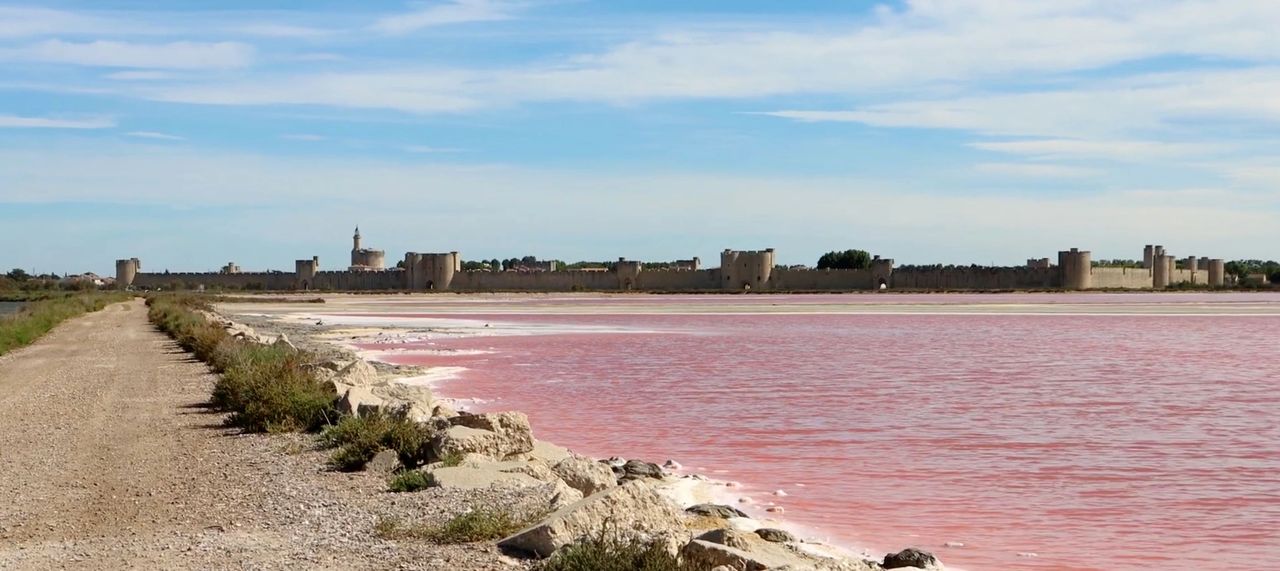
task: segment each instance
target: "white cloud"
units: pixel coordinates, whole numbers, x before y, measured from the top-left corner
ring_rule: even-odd
[[[19,61],[99,67],[153,68],[164,69],[220,69],[246,67],[253,59],[254,49],[247,44],[232,42],[204,43],[183,41],[161,44],[147,44],[113,41],[96,41],[84,43],[68,42],[54,39],[18,48],[0,49],[0,61]]]
[[[388,16],[379,19],[372,27],[376,31],[388,34],[405,34],[432,27],[465,23],[507,20],[512,17],[512,6],[508,3],[491,0],[449,0],[442,2],[438,2],[416,11]]]
[[[163,133],[150,131],[136,131],[126,133],[127,136],[139,138],[176,141],[185,140],[184,137]]]
[[[1176,143],[1156,141],[1119,140],[1042,139],[1032,140],[974,142],[969,146],[982,150],[1018,155],[1038,160],[1091,159],[1119,161],[1136,161],[1193,156],[1199,157],[1224,151],[1229,147],[1223,145],[1196,143]]]
[[[274,23],[252,23],[230,27],[231,31],[247,35],[271,38],[302,39],[313,39],[333,35],[337,31],[311,27]]]
[[[1207,119],[1280,121],[1280,99],[1258,95],[1280,92],[1280,67],[1268,67],[1247,70],[1205,71],[1142,75],[1071,88],[1013,93],[971,95],[949,99],[902,101],[869,105],[853,110],[787,110],[761,113],[768,115],[809,122],[832,121],[861,123],[878,127],[969,130],[986,135],[1092,139],[1124,138],[1135,133],[1167,133],[1185,122]],[[1203,126],[1197,126],[1192,132],[1202,132]]]
[[[322,141],[327,140],[327,137],[321,135],[311,134],[299,133],[297,134],[286,134],[280,135],[280,138],[286,140],[310,142]]]
[[[60,129],[104,129],[116,127],[116,120],[106,117],[95,117],[74,119],[64,118],[28,117],[11,115],[0,115],[0,128],[37,128]]]
[[[146,70],[144,71],[126,71],[109,73],[105,77],[109,79],[121,81],[150,81],[168,79],[172,77],[172,74],[166,72]]]
[[[164,101],[218,105],[274,105],[278,104],[315,105],[354,108],[392,109],[412,113],[460,112],[479,108],[483,103],[465,90],[467,78],[458,73],[445,70],[423,70],[412,72],[371,72],[315,74],[270,79],[257,77],[239,81],[226,81],[215,84],[199,83],[169,85],[144,89],[138,92],[149,98]]]
[[[614,254],[612,247],[641,248],[632,235],[617,239],[613,219],[595,215],[602,211],[624,211],[646,222],[673,249],[710,255],[724,247],[777,246],[785,259],[801,263],[848,235],[848,212],[876,203],[878,215],[859,222],[867,247],[903,261],[971,263],[1003,260],[1011,263],[1073,246],[1091,249],[1100,257],[1130,257],[1154,236],[1169,236],[1169,227],[1177,226],[1177,249],[1233,257],[1262,254],[1257,245],[1271,243],[1269,233],[1280,196],[1239,193],[1230,189],[1122,189],[1100,193],[1082,191],[1059,196],[1040,193],[988,193],[975,188],[949,187],[942,191],[903,188],[900,181],[642,171],[607,172],[522,168],[499,165],[409,164],[362,159],[271,158],[257,155],[189,149],[87,143],[78,148],[0,150],[0,202],[79,202],[165,205],[169,207],[238,206],[285,209],[306,220],[348,219],[353,208],[373,203],[396,204],[399,210],[419,213],[410,221],[388,215],[385,222],[412,233],[384,246],[389,250],[509,247],[511,236],[523,236],[536,251],[586,257]],[[501,236],[477,236],[470,226],[480,216],[505,228]],[[973,260],[973,251],[981,251],[987,259]],[[431,193],[422,192],[424,181],[430,181]],[[1026,238],[1011,243],[1010,234]]]
[[[23,38],[62,34],[73,35],[106,33],[111,34],[150,33],[156,31],[149,27],[130,20],[99,16],[91,13],[80,13],[41,8],[5,6],[0,6],[0,38]]]
[[[1079,178],[1095,176],[1101,173],[1097,169],[1052,164],[1032,163],[982,163],[974,166],[974,170],[983,174],[1018,177],[1039,178]]]

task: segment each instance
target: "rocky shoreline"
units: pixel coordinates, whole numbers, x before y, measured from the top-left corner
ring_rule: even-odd
[[[430,369],[402,366],[363,359],[350,345],[375,338],[379,330],[344,327],[225,311],[236,320],[216,314],[205,316],[222,324],[231,334],[260,343],[293,345],[319,358],[313,370],[339,397],[339,410],[348,415],[396,414],[432,428],[435,457],[448,459],[417,468],[431,484],[431,489],[483,494],[486,505],[521,506],[521,512],[539,515],[527,527],[496,542],[495,556],[515,556],[522,566],[550,556],[579,540],[607,529],[624,530],[634,540],[660,543],[693,569],[823,569],[857,571],[881,569],[943,569],[932,554],[911,548],[875,561],[851,555],[833,546],[799,538],[787,531],[772,527],[727,504],[725,484],[697,474],[680,473],[678,464],[619,458],[598,459],[579,456],[562,447],[535,439],[526,416],[518,412],[473,414],[455,409],[457,403],[435,397],[427,384],[400,382],[430,375]],[[388,474],[406,471],[391,454],[376,458],[367,469]],[[483,507],[458,505],[463,511]]]

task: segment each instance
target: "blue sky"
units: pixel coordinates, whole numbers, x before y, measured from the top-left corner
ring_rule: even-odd
[[[525,0],[459,0],[414,2],[62,2],[0,5],[0,266],[60,272],[109,271],[115,257],[140,257],[146,270],[205,271],[233,259],[246,269],[291,269],[293,259],[320,255],[323,268],[344,267],[352,225],[395,260],[406,251],[459,251],[468,259],[531,255],[565,259],[716,259],[719,249],[776,247],[783,263],[812,263],[824,251],[858,246],[905,263],[1016,263],[1073,246],[1094,250],[1095,258],[1139,258],[1143,244],[1160,242],[1177,255],[1275,258],[1280,173],[1276,147],[1280,99],[1280,2],[1195,0],[956,0],[764,2]]]

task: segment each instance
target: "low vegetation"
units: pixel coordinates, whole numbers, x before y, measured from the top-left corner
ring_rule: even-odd
[[[207,302],[196,296],[161,295],[148,298],[149,320],[220,374],[210,401],[215,407],[231,413],[229,423],[250,432],[315,431],[339,419],[335,405],[336,396],[313,376],[305,366],[309,356],[293,349],[262,345],[233,337],[215,323],[209,322],[201,312],[210,310]]]
[[[415,492],[430,487],[434,487],[436,483],[431,475],[417,470],[406,470],[395,475],[389,482],[389,491],[399,493]]]
[[[31,301],[15,314],[0,317],[0,355],[29,344],[48,332],[64,321],[91,312],[98,311],[110,304],[127,300],[131,297],[125,293],[53,294],[39,297],[37,301]]]
[[[596,533],[560,549],[551,557],[541,562],[535,567],[535,571],[693,571],[692,567],[683,564],[660,543],[645,541],[607,526]]]
[[[423,540],[444,544],[460,544],[494,540],[508,536],[526,527],[535,518],[526,518],[518,517],[505,510],[485,508],[461,514],[440,525],[418,524],[406,524],[396,519],[382,519],[374,527],[375,536],[385,539],[412,539]]]
[[[333,468],[344,471],[358,471],[381,450],[388,449],[396,451],[402,464],[410,469],[431,461],[430,433],[426,427],[400,415],[376,412],[359,417],[349,416],[324,431],[321,438],[323,445],[337,449],[331,457],[330,464]]]

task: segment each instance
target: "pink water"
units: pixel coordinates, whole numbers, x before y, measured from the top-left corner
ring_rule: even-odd
[[[623,455],[661,462],[668,458],[747,485],[742,494],[785,507],[785,518],[828,532],[836,542],[887,550],[916,545],[936,552],[947,564],[970,569],[1173,569],[1280,568],[1280,303],[1280,296],[987,296],[854,296],[863,309],[845,309],[839,296],[628,297],[592,300],[587,313],[575,299],[521,300],[498,304],[449,301],[407,316],[478,319],[494,325],[603,326],[627,331],[445,339],[420,348],[493,351],[474,355],[401,354],[392,360],[417,364],[466,366],[469,370],[440,389],[446,395],[484,398],[488,409],[516,409],[529,413],[538,437],[596,456]],[[1106,314],[1056,314],[1015,304],[1083,302]],[[928,311],[940,299],[942,306],[977,302],[998,305],[978,313]],[[1168,315],[1227,310],[1236,315]],[[901,312],[877,313],[884,306],[904,305]]]

